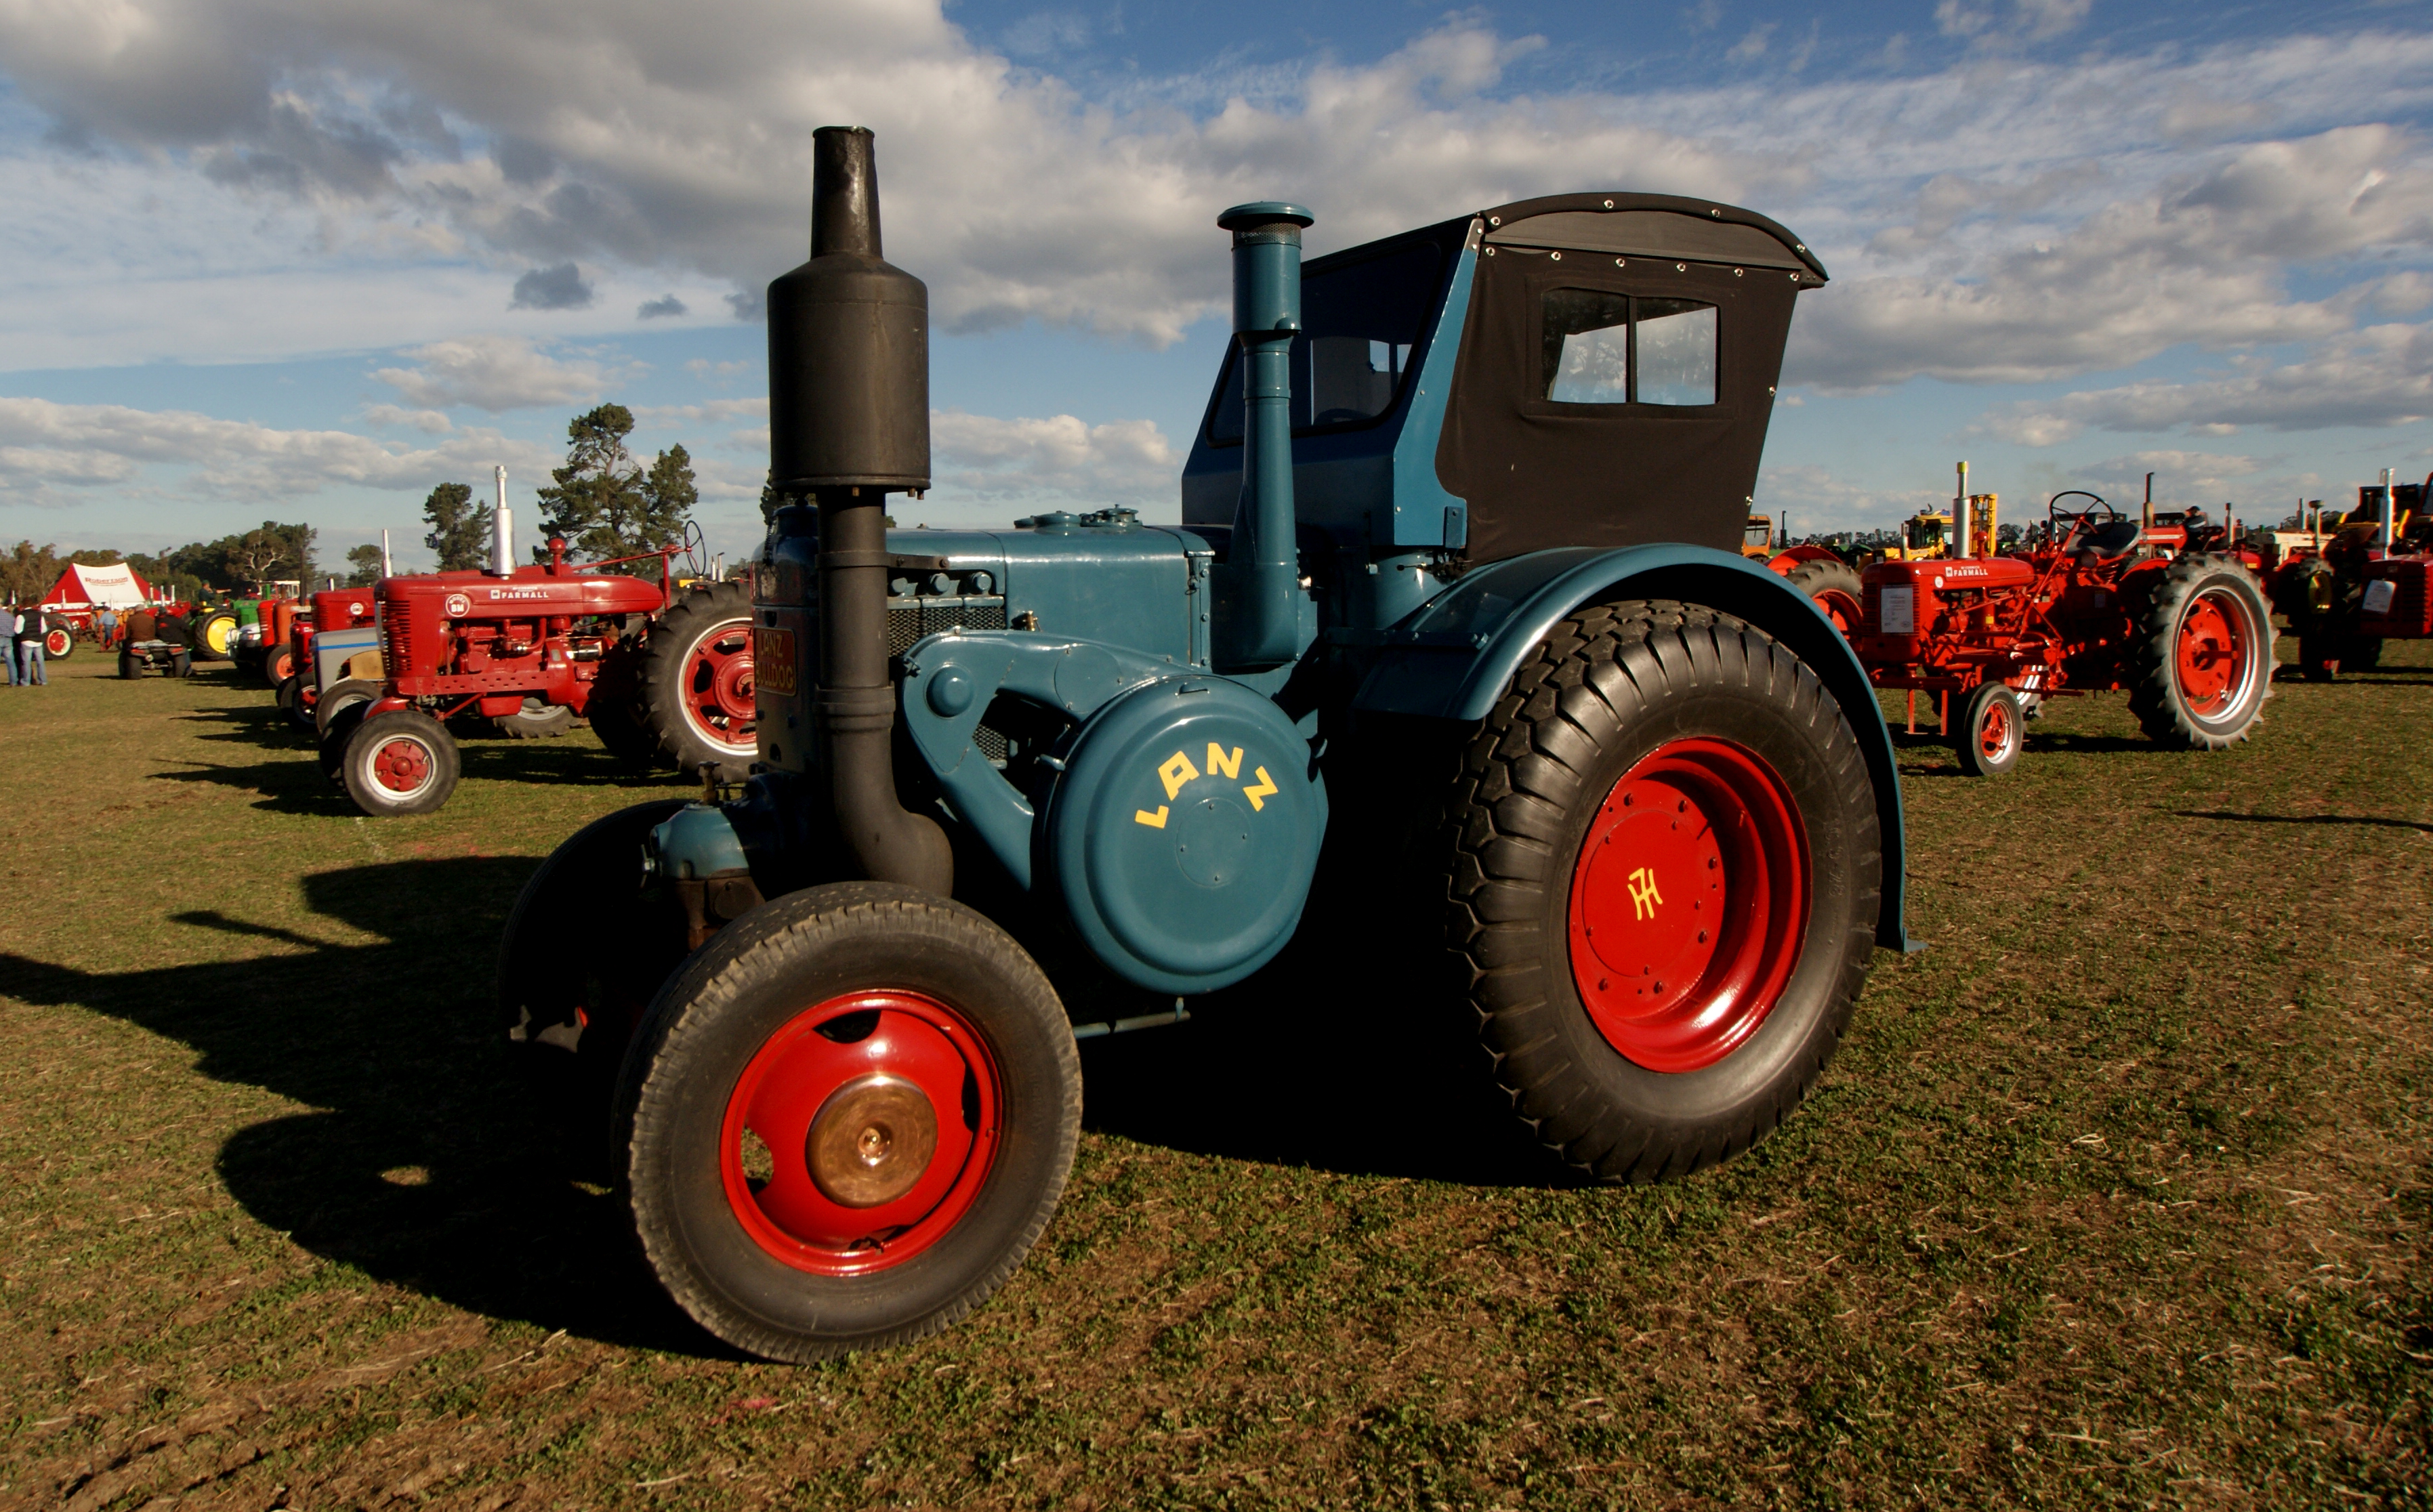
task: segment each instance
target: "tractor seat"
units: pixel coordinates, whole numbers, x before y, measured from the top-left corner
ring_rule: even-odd
[[[2139,544],[2143,529],[2138,521],[2123,519],[2105,523],[2084,532],[2074,547],[2077,552],[2108,560],[2126,554]]]

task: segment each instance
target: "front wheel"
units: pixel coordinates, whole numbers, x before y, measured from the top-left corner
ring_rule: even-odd
[[[1982,683],[1965,701],[1961,722],[1953,737],[1961,769],[1970,776],[1995,776],[2009,772],[2016,763],[2023,748],[2025,710],[2016,692],[1999,682]]]
[[[393,816],[432,812],[444,805],[457,782],[460,771],[457,745],[436,720],[416,709],[396,709],[363,719],[348,739],[340,757],[340,777],[352,802],[367,816]]]
[[[53,660],[63,660],[73,654],[76,644],[76,637],[68,629],[55,627],[47,630],[43,637],[46,656]]]
[[[1540,1142],[1572,1164],[1606,1181],[1640,1182],[1682,1175],[1736,1154],[1774,1129],[1802,1098],[1832,1052],[1865,978],[1877,924],[1882,857],[1873,790],[1861,744],[1839,705],[1802,661],[1761,631],[1697,605],[1629,601],[1587,608],[1557,626],[1519,671],[1471,744],[1451,807],[1450,940],[1500,1086]]]
[[[856,882],[803,890],[761,906],[720,931],[659,994],[621,1074],[616,1124],[632,1221],[646,1260],[677,1305],[723,1342],[769,1359],[801,1362],[912,1340],[954,1323],[1011,1276],[1052,1215],[1074,1159],[1080,1107],[1080,1064],[1065,1013],[1043,972],[1010,936],[971,909],[908,887]]]

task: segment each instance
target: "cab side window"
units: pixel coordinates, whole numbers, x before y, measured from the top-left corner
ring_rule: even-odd
[[[1542,392],[1547,399],[1558,403],[1711,406],[1717,402],[1717,311],[1715,305],[1694,300],[1633,296],[1576,288],[1555,288],[1542,295]]]

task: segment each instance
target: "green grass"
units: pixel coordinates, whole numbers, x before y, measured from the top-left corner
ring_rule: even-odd
[[[2427,1505],[2433,1298],[2427,1272],[2433,646],[2417,643],[2372,678],[2282,688],[2250,746],[2212,757],[2153,750],[2114,697],[2054,704],[2012,776],[1971,782],[1933,741],[1902,742],[1916,957],[1881,957],[1843,1053],[1790,1126],[1744,1159],[1686,1182],[1629,1192],[1575,1186],[1449,1112],[1460,1070],[1417,1075],[1385,1045],[1397,1006],[1363,1002],[1356,950],[1166,1029],[1089,1046],[1090,1124],[1066,1203],[1027,1266],[965,1325],[914,1348],[799,1370],[734,1360],[688,1329],[627,1256],[609,1198],[566,1177],[567,1132],[541,1125],[502,1062],[486,1000],[502,916],[535,860],[588,817],[683,785],[623,781],[587,734],[541,746],[474,742],[451,806],[422,820],[357,820],[236,673],[121,685],[90,651],[54,668],[49,690],[0,689],[0,811],[9,815],[0,949],[1,1505],[132,1508],[170,1495],[227,1506],[974,1506]]]

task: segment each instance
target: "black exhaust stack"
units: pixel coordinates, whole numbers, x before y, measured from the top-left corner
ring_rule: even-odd
[[[778,495],[812,499],[819,509],[819,661],[813,716],[838,831],[865,876],[951,894],[954,866],[949,842],[936,822],[903,808],[894,785],[892,737],[897,697],[889,674],[884,495],[930,485],[926,285],[882,260],[873,134],[863,127],[827,127],[816,131],[810,260],[768,286],[773,484]]]

